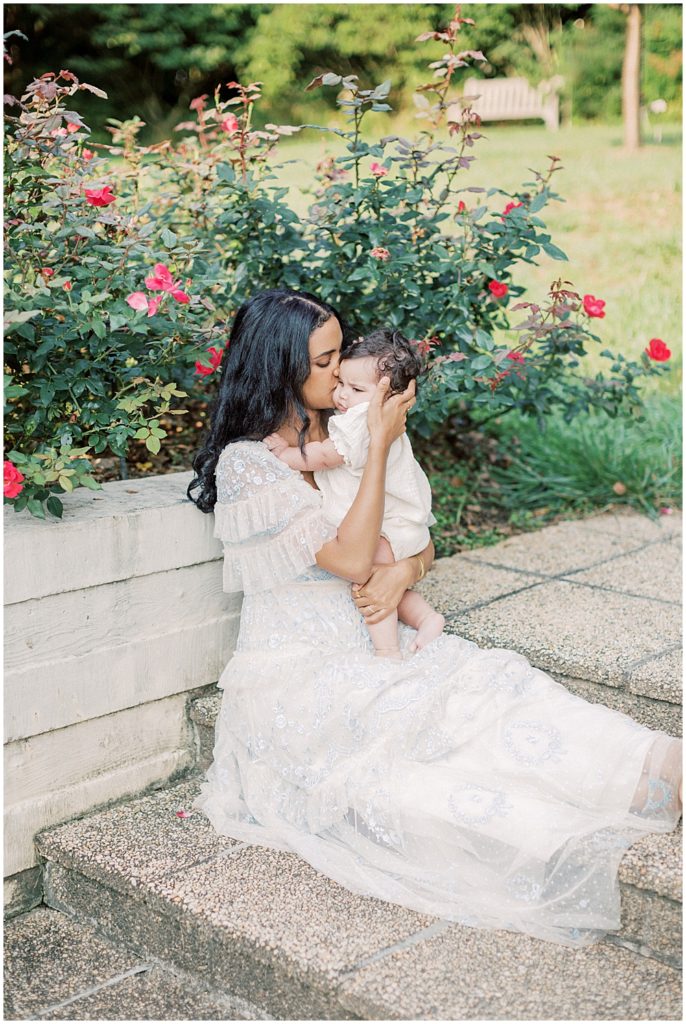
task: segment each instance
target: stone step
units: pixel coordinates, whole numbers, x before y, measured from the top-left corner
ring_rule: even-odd
[[[201,812],[189,811],[201,780],[193,777],[166,789],[52,829],[39,836],[38,847],[44,862],[45,902],[146,961],[192,977],[196,985],[216,999],[240,999],[279,1019],[672,1019],[680,1016],[680,974],[675,968],[676,936],[666,937],[662,925],[664,902],[681,909],[677,837],[655,837],[633,848],[623,866],[624,883],[655,911],[646,932],[643,904],[633,909],[616,945],[607,941],[579,952],[510,933],[469,929],[350,892],[320,874],[295,855],[253,847],[217,835]]]
[[[617,940],[663,959],[674,966],[681,966],[682,906],[682,824],[676,830],[668,834],[647,836],[631,847],[623,857],[619,871],[619,879],[622,892],[622,930]],[[199,752],[199,768],[206,770],[212,761],[215,724],[221,701],[221,692],[206,695],[190,703],[190,718],[197,737],[196,748]]]
[[[3,996],[5,1020],[45,1019],[80,1020],[197,1020],[264,1019],[263,1013],[246,1002],[203,989],[191,975],[185,975],[151,958],[145,958],[104,938],[92,927],[44,905],[7,923],[4,930],[5,955]]]

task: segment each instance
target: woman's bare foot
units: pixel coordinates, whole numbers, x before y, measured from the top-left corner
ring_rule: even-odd
[[[431,642],[442,634],[445,624],[444,616],[437,612],[431,611],[418,623],[417,632],[415,639],[410,645],[410,651],[416,652],[422,649]]]

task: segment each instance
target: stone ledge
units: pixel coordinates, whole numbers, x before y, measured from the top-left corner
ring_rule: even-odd
[[[222,546],[213,536],[214,516],[201,514],[184,495],[193,473],[185,472],[136,480],[105,483],[101,491],[93,492],[84,488],[63,496],[64,519],[49,522],[36,519],[26,511],[16,514],[9,506],[5,510],[5,604],[9,605],[30,599],[109,583],[222,558]],[[26,571],[29,566],[40,566],[40,571]]]

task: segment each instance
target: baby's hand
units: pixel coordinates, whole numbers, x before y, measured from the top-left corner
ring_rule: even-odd
[[[274,433],[264,438],[263,442],[273,454],[277,457],[287,448],[289,447],[288,443],[282,436],[277,433]]]

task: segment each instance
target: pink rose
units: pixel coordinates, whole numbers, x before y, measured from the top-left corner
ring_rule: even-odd
[[[179,289],[180,279],[174,282],[171,273],[166,265],[160,263],[155,265],[153,275],[148,276],[145,280],[146,287],[152,291],[163,291],[169,293],[179,303],[185,304],[190,302],[190,295]]]
[[[145,295],[145,293],[139,291],[130,294],[126,299],[127,304],[133,309],[137,311],[147,310],[147,316],[152,316],[157,312],[161,301],[161,296],[152,298]]]
[[[381,247],[375,247],[371,249],[370,254],[373,258],[383,261],[387,261],[391,255],[388,249]]]
[[[221,125],[222,129],[231,135],[235,133],[238,130],[239,124],[237,119],[234,114],[230,114],[222,120]]]
[[[24,476],[10,460],[4,460],[4,496],[8,498],[16,498],[23,489],[22,481],[26,480]]]
[[[117,197],[111,193],[111,187],[109,185],[97,190],[93,189],[86,189],[85,194],[87,202],[94,207],[104,207],[115,201]]]
[[[377,162],[372,162],[370,166],[370,170],[373,175],[378,178],[385,177],[388,173],[388,168],[382,165]]]
[[[85,147],[82,151],[82,157],[85,161],[89,161],[93,159],[94,153],[90,150]]]

